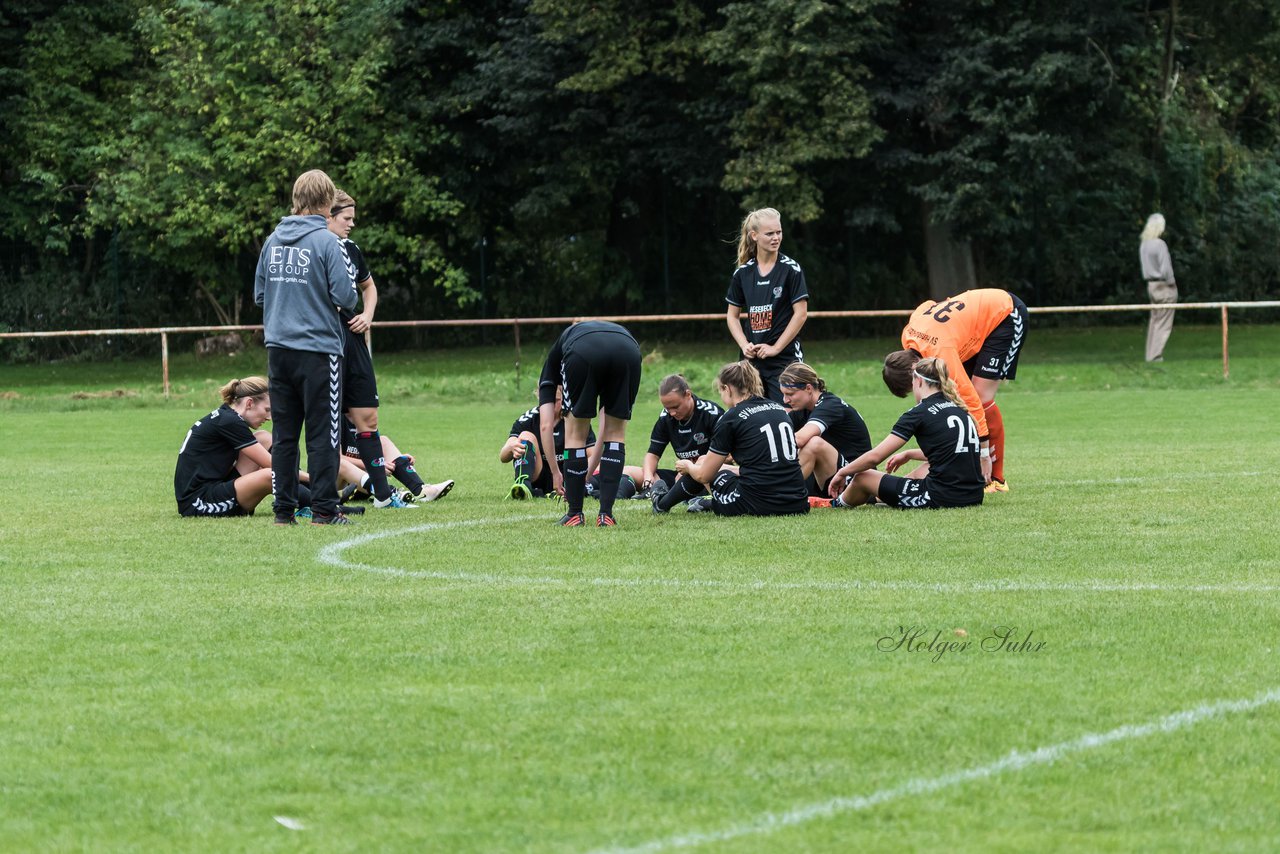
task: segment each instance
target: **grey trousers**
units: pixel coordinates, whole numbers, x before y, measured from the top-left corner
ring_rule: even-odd
[[[1174,309],[1155,309],[1150,312],[1150,317],[1147,336],[1145,358],[1149,362],[1162,360],[1164,348],[1171,332],[1175,313]],[[1152,281],[1147,283],[1151,302],[1158,304],[1176,303],[1178,295],[1177,288],[1174,283],[1159,281]]]

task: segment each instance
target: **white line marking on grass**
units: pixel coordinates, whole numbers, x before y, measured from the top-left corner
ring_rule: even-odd
[[[637,846],[596,849],[595,854],[648,854],[721,842],[752,835],[765,834],[818,819],[851,812],[863,811],[900,798],[927,794],[957,785],[1035,766],[1050,764],[1069,755],[1099,748],[1118,742],[1174,732],[1222,715],[1246,712],[1280,702],[1280,688],[1275,688],[1253,698],[1211,703],[1168,715],[1143,724],[1127,725],[1102,733],[1089,733],[1075,739],[1024,752],[1014,750],[993,762],[935,777],[913,779],[899,786],[879,790],[867,795],[839,797],[798,807],[779,813],[763,813],[746,821],[713,831],[687,833],[654,840]]]
[[[435,570],[407,570],[395,567],[381,567],[349,560],[343,556],[346,551],[378,540],[413,534],[502,523],[549,519],[542,514],[535,516],[500,517],[431,523],[368,533],[326,545],[316,556],[321,563],[340,568],[394,577],[416,578],[484,584],[521,586],[578,585],[624,588],[678,588],[700,590],[770,590],[903,591],[955,594],[995,592],[1082,592],[1105,593],[1143,592],[1252,594],[1280,592],[1280,584],[1168,584],[1090,580],[1075,582],[1041,582],[1010,579],[968,582],[938,582],[886,581],[853,579],[841,581],[809,580],[786,581],[765,579],[741,581],[660,577],[594,577],[534,576]]]

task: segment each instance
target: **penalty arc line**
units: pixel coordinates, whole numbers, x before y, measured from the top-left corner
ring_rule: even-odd
[[[864,811],[896,799],[927,794],[957,785],[1035,766],[1050,764],[1069,755],[1097,749],[1118,742],[1175,732],[1223,715],[1244,713],[1280,702],[1280,688],[1274,688],[1252,698],[1209,703],[1162,717],[1142,724],[1126,725],[1101,733],[1089,733],[1077,738],[1025,752],[1014,750],[993,762],[930,778],[917,778],[895,787],[882,789],[867,795],[839,797],[802,806],[778,813],[763,813],[747,821],[713,831],[687,833],[650,841],[639,845],[595,849],[591,854],[650,854],[722,842],[752,835],[766,834],[819,819],[852,812]]]
[[[952,594],[997,592],[1064,592],[1113,593],[1136,592],[1253,594],[1280,592],[1280,584],[1166,584],[1096,580],[1076,582],[1027,582],[1010,579],[968,582],[937,582],[887,581],[852,579],[843,581],[806,580],[786,581],[763,579],[740,581],[652,576],[640,577],[594,577],[534,576],[435,570],[408,570],[395,567],[381,567],[349,560],[343,556],[346,551],[379,540],[412,534],[482,526],[500,522],[547,521],[545,514],[429,523],[368,533],[326,545],[316,556],[320,563],[338,568],[400,578],[412,578],[494,585],[525,586],[585,586],[624,588],[660,588],[738,591],[765,590],[895,591]]]

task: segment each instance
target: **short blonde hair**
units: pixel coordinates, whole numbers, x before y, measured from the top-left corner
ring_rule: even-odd
[[[1166,223],[1164,216],[1159,213],[1153,213],[1147,220],[1146,224],[1141,234],[1141,240],[1146,240],[1159,238],[1163,233],[1165,229]]]
[[[344,209],[349,207],[354,208],[356,204],[355,200],[344,189],[336,188],[332,205],[330,209],[330,215],[335,216]]]
[[[329,215],[334,203],[335,185],[326,173],[319,169],[307,171],[298,177],[293,187],[292,200],[292,212],[296,215],[316,214]]]

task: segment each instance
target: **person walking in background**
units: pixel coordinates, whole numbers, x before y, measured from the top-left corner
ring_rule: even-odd
[[[1165,229],[1165,217],[1159,213],[1153,213],[1148,219],[1141,235],[1140,252],[1140,261],[1151,302],[1157,304],[1169,304],[1177,302],[1178,293],[1169,250],[1161,236]],[[1175,310],[1170,308],[1151,310],[1146,343],[1145,356],[1147,362],[1163,362],[1163,351],[1172,329]]]
[[[804,274],[796,261],[780,253],[782,230],[779,212],[771,207],[750,212],[742,223],[738,249],[737,264],[726,298],[728,305],[726,320],[730,333],[741,350],[743,358],[749,360],[761,376],[766,397],[779,403],[784,402],[778,379],[785,366],[805,358],[798,337],[807,319],[808,293]]]

